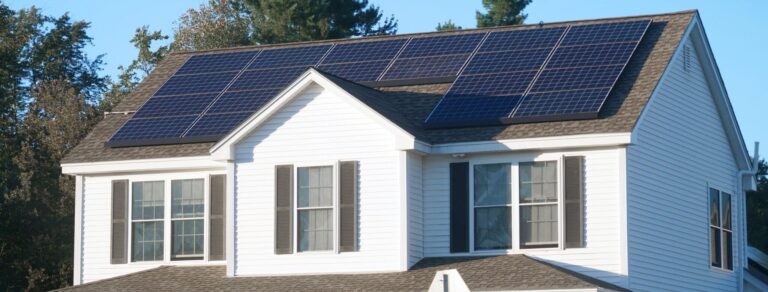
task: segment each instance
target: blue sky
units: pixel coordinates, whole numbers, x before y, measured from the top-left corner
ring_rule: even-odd
[[[699,9],[709,39],[750,152],[754,141],[762,141],[768,145],[768,130],[764,127],[768,113],[768,99],[765,88],[768,81],[768,58],[764,56],[768,43],[768,19],[763,15],[768,9],[768,1],[723,1],[711,0],[703,1],[683,0],[671,1],[661,0],[627,1],[605,0],[535,0],[525,11],[529,16],[527,22],[532,23],[659,13],[693,9]],[[33,1],[23,0],[5,0],[6,5],[16,9],[35,5],[47,14],[58,15],[69,12],[73,19],[81,19],[91,22],[92,26],[89,32],[94,39],[94,46],[87,51],[93,56],[105,54],[105,73],[113,76],[117,74],[117,66],[129,63],[137,53],[128,42],[138,26],[147,25],[171,35],[175,20],[185,11],[207,1],[153,0],[112,1],[82,0]],[[369,0],[374,4],[380,6],[386,15],[394,14],[399,22],[399,33],[433,31],[438,22],[450,19],[462,27],[470,28],[475,26],[474,12],[481,8],[481,0]],[[765,150],[762,156],[768,156]],[[760,149],[768,149],[765,145]]]

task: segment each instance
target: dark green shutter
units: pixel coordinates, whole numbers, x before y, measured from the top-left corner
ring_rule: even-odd
[[[565,215],[565,244],[567,248],[576,248],[584,246],[584,216],[583,212],[584,200],[583,188],[584,180],[584,156],[570,156],[564,158],[564,163]]]
[[[112,215],[111,222],[112,228],[111,233],[111,264],[125,264],[128,260],[128,238],[129,222],[128,218],[129,214],[128,209],[128,201],[129,197],[128,192],[128,180],[114,180],[112,183]]]
[[[357,161],[342,161],[339,165],[339,210],[340,214],[339,246],[341,252],[357,251],[357,196],[358,190],[357,185],[358,175]]]
[[[209,199],[210,203],[209,226],[209,260],[224,260],[226,252],[226,175],[210,175],[210,186]]]
[[[450,163],[450,253],[469,252],[469,162],[462,162],[460,163]]]
[[[293,188],[293,165],[279,165],[275,167],[275,254],[289,254],[293,252]]]

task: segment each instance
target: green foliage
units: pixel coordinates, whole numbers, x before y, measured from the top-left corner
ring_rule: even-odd
[[[768,195],[768,163],[764,160],[760,161],[756,177],[757,181],[757,191],[747,193],[747,214],[748,240],[750,245],[759,249],[764,252],[768,252],[768,223]]]
[[[164,35],[159,31],[150,32],[148,26],[137,28],[134,36],[130,41],[134,47],[138,49],[138,56],[127,67],[121,66],[117,68],[122,72],[117,76],[117,80],[108,82],[109,89],[101,100],[99,109],[103,112],[109,111],[125,97],[135,89],[144,77],[146,77],[169,52],[170,50],[169,46],[159,46],[156,50],[152,50],[153,42],[167,40],[168,36]]]
[[[252,24],[250,13],[245,7],[241,0],[210,0],[207,5],[201,4],[198,10],[190,9],[181,16],[177,22],[177,26],[172,47],[174,51],[190,51],[232,47],[253,44],[251,37]]]
[[[42,15],[35,7],[14,11],[0,2],[0,61],[0,136],[2,143],[0,150],[0,247],[0,290],[47,290],[64,286],[71,280],[73,241],[74,184],[71,177],[63,176],[59,167],[59,161],[87,132],[97,120],[96,103],[106,85],[105,78],[99,75],[101,58],[90,59],[83,51],[92,41],[86,32],[89,24],[81,21],[72,21],[67,14],[57,18]]]
[[[533,0],[482,0],[482,3],[487,13],[482,13],[476,10],[477,27],[487,27],[522,24],[527,17],[527,14],[522,13],[526,6],[530,4]]]
[[[436,26],[436,31],[449,31],[460,30],[463,28],[460,26],[458,26],[449,19],[449,20],[442,23],[438,23],[437,28]]]
[[[253,40],[259,44],[265,44],[300,41],[343,38],[355,36],[362,36],[396,34],[397,28],[397,22],[394,17],[384,18],[379,8],[369,4],[367,0],[245,0],[247,6],[251,12],[253,23]]]

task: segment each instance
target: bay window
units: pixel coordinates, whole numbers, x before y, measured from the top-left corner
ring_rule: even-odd
[[[709,204],[710,246],[710,266],[729,270],[733,270],[732,237],[732,222],[731,195],[713,188],[709,188]]]

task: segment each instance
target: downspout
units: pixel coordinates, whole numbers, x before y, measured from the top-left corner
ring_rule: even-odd
[[[740,232],[741,242],[739,249],[740,266],[738,274],[739,276],[738,291],[743,291],[744,287],[744,272],[747,262],[747,255],[746,255],[748,243],[747,233],[746,208],[746,193],[744,190],[744,178],[747,176],[755,176],[758,170],[759,156],[759,142],[756,141],[754,145],[754,156],[752,160],[752,164],[750,169],[742,170],[738,170],[736,175],[737,183],[737,191],[739,192],[739,196],[743,198],[739,207],[740,211],[739,221],[741,228]]]

